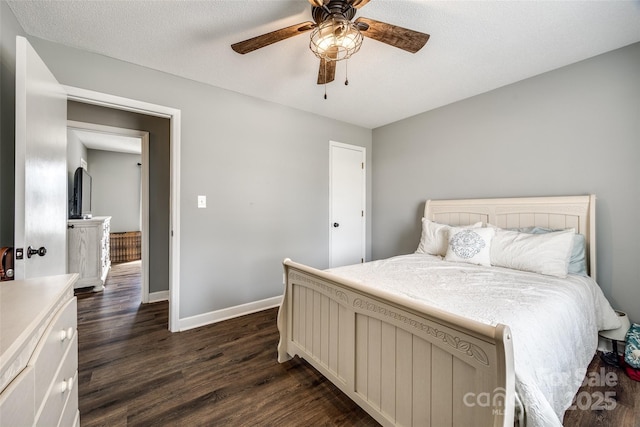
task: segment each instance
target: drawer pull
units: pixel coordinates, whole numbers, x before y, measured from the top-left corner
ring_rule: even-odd
[[[63,343],[66,339],[71,339],[74,331],[72,327],[69,327],[69,328],[60,332],[60,339]]]
[[[61,393],[65,393],[66,391],[70,391],[72,390],[74,381],[73,382],[73,377],[72,377],[67,380],[63,380],[60,387]]]

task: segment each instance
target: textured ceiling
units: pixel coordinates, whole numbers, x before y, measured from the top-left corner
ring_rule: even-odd
[[[413,55],[365,37],[363,48],[348,61],[349,86],[344,85],[345,61],[338,63],[335,81],[327,86],[328,99],[323,99],[325,87],[316,84],[319,60],[308,50],[309,32],[244,55],[233,52],[229,45],[254,36],[309,20],[311,7],[307,0],[238,0],[108,1],[7,1],[22,27],[30,35],[159,70],[233,91],[373,129],[380,126],[621,47],[640,41],[640,1],[404,1],[372,0],[356,14],[430,34],[431,38],[421,51]]]

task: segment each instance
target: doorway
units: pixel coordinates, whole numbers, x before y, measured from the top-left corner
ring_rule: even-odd
[[[109,109],[131,112],[146,116],[168,119],[169,123],[169,158],[168,162],[169,176],[169,194],[168,198],[169,210],[168,229],[166,234],[158,237],[168,239],[168,267],[169,330],[173,332],[180,331],[179,303],[180,287],[180,273],[179,269],[180,263],[180,217],[179,213],[180,199],[180,134],[181,112],[177,109],[88,90],[69,86],[63,86],[67,93],[67,100],[79,103],[102,107]],[[148,247],[154,244],[149,242]],[[149,228],[154,227],[150,223]],[[150,233],[146,233],[148,237]]]
[[[366,218],[365,214],[366,198],[366,174],[365,169],[366,149],[362,147],[330,141],[330,202],[329,245],[330,249],[329,260],[330,268],[364,262],[366,247]]]
[[[67,120],[67,129],[72,132],[88,150],[97,150],[114,152],[135,155],[140,154],[140,160],[138,164],[140,171],[138,187],[139,191],[138,220],[137,227],[135,227],[135,221],[126,221],[132,225],[131,229],[139,227],[141,234],[141,297],[142,303],[150,303],[149,278],[149,156],[149,132],[77,121]],[[112,227],[118,224],[112,217]],[[100,196],[99,192],[94,192],[93,197]],[[101,214],[112,214],[112,211],[105,211]],[[137,211],[134,206],[131,212]],[[153,302],[160,299],[156,296]],[[131,231],[129,230],[121,230],[115,229],[121,231]],[[168,299],[168,291],[165,299]]]

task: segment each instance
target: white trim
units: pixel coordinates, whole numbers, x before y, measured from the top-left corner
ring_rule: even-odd
[[[67,129],[74,129],[85,130],[107,134],[140,138],[141,142],[141,194],[142,198],[141,213],[141,230],[142,240],[141,244],[142,296],[142,303],[149,303],[149,231],[149,167],[148,163],[149,159],[149,132],[140,130],[135,130],[92,123],[67,120]]]
[[[283,296],[278,296],[222,309],[186,318],[180,319],[180,331],[184,331],[230,319],[280,306]]]
[[[173,108],[145,102],[109,94],[94,91],[65,85],[62,85],[67,92],[69,100],[95,105],[127,111],[164,118],[172,118],[175,112],[179,110]]]
[[[170,297],[170,294],[168,290],[164,291],[160,291],[151,293],[148,294],[147,301],[149,303],[153,303],[163,301],[169,301]]]
[[[67,128],[79,130],[86,130],[98,133],[131,137],[136,138],[143,138],[148,132],[144,131],[118,127],[110,126],[87,122],[83,122],[71,120],[67,120]]]
[[[180,315],[179,317],[180,297],[180,180],[181,174],[180,169],[181,159],[180,161],[181,110],[175,110],[170,123],[171,141],[170,170],[171,168],[170,197],[170,242],[169,253],[170,261],[169,266],[170,284],[169,289],[170,293],[169,316],[169,329],[173,332],[179,331]]]
[[[169,287],[169,330],[174,332],[179,331],[180,283],[180,159],[181,141],[180,137],[181,121],[181,110],[173,108],[103,93],[70,86],[63,86],[67,93],[67,99],[75,101],[160,117],[168,118],[170,122],[171,142],[170,177],[170,206]]]
[[[366,220],[367,216],[366,211],[366,191],[367,185],[366,162],[366,147],[348,144],[330,140],[329,143],[329,213],[330,217],[328,222],[329,246],[329,256],[328,260],[330,268],[334,266],[331,265],[332,259],[332,226],[333,218],[330,218],[333,214],[333,192],[332,188],[333,172],[333,147],[361,152],[361,161],[363,165],[362,172],[362,183],[361,194],[362,198],[361,203],[363,213],[361,225],[362,228],[361,255],[362,262],[367,261],[366,256]]]
[[[142,141],[141,164],[141,181],[142,203],[141,234],[141,258],[142,280],[142,303],[149,303],[149,244],[149,191],[149,133],[145,132]]]

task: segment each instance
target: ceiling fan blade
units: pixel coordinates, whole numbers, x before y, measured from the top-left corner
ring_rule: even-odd
[[[231,45],[232,49],[236,52],[241,54],[245,54],[269,45],[308,31],[314,28],[315,24],[310,21],[309,21],[294,25],[271,32],[236,43]]]
[[[335,79],[336,61],[334,60],[326,60],[323,58],[321,58],[317,82],[318,85],[323,84],[331,82]],[[338,47],[332,47],[327,50],[326,54],[328,58],[337,58],[338,52]]]
[[[368,25],[368,29],[364,29],[366,25],[362,25],[361,33],[365,36],[412,53],[419,51],[426,43],[430,36],[427,34],[394,25],[371,19],[360,17],[354,22],[359,25],[359,23]]]
[[[354,8],[358,9],[366,5],[370,0],[348,0],[348,1]]]
[[[336,65],[336,61],[328,61],[324,59],[320,59],[320,64],[317,82],[318,86],[319,85],[332,82],[335,78]]]

